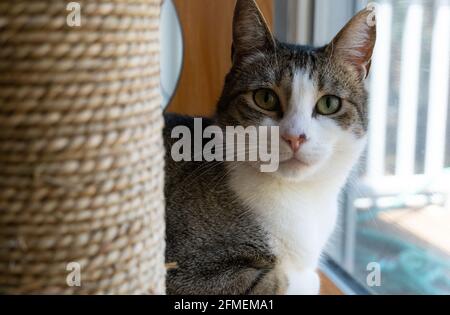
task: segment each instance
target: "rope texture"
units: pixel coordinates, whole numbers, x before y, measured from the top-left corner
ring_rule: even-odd
[[[163,172],[164,154],[161,132],[163,124],[159,91],[159,24],[160,0],[93,0],[77,1],[81,6],[81,26],[69,26],[67,4],[71,1],[57,0],[17,0],[0,2],[0,293],[24,294],[33,293],[78,294],[161,294],[165,293]],[[76,263],[80,268],[80,286],[66,280],[75,279],[71,263]]]

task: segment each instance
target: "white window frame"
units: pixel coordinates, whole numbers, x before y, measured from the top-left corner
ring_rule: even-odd
[[[319,46],[327,44],[336,34],[336,30],[340,30],[356,12],[367,4],[368,0],[277,0],[275,3],[275,32],[280,40],[303,45],[312,45]]]

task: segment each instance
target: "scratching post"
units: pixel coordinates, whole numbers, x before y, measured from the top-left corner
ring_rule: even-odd
[[[90,0],[70,2],[62,0],[22,0],[0,2],[0,293],[115,294],[161,294],[165,292],[164,243],[162,118],[159,91],[159,22],[160,0]]]

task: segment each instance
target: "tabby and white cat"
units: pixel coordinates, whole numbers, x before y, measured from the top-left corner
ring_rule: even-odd
[[[167,290],[168,294],[319,294],[320,282],[316,271],[321,252],[335,226],[338,194],[365,145],[367,126],[367,93],[363,84],[369,70],[377,30],[369,21],[372,11],[364,10],[357,14],[334,39],[328,46],[317,48],[284,44],[274,39],[254,0],[237,0],[233,25],[233,66],[226,79],[215,117],[204,121],[202,125],[235,126],[278,126],[280,131],[280,166],[276,173],[262,173],[252,162],[174,162],[170,155],[172,143],[171,131],[175,126],[183,125],[193,129],[193,118],[166,114],[165,140],[167,152],[166,169],[167,236],[166,261],[177,264],[177,268],[167,271]]]

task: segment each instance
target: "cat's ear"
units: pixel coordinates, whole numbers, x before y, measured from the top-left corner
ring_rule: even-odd
[[[372,56],[376,40],[376,26],[374,21],[375,13],[374,11],[367,9],[361,11],[350,20],[347,24],[338,34],[327,47],[330,57],[346,63],[355,69],[363,79],[367,78],[370,69]]]
[[[275,45],[275,41],[265,20],[259,8],[254,0],[237,0],[234,13],[233,26],[233,38],[232,57],[234,61],[239,57],[270,49],[274,49]]]

